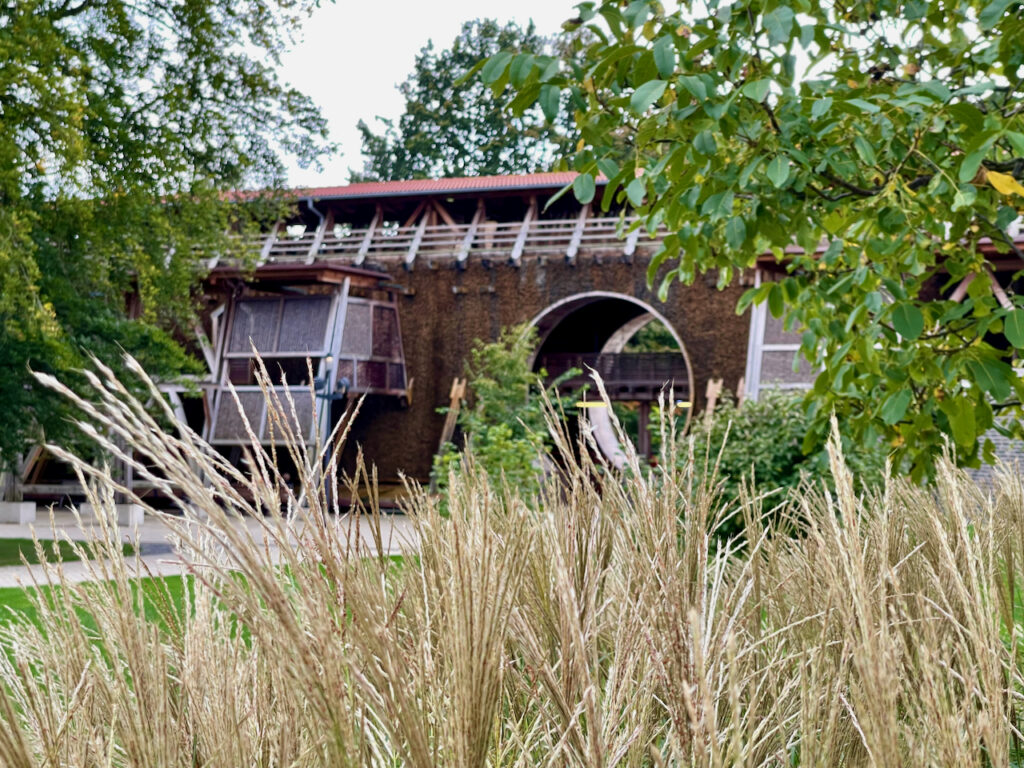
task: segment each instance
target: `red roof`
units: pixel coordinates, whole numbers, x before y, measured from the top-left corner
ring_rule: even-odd
[[[439,194],[468,193],[488,191],[509,191],[564,187],[572,182],[578,174],[574,172],[558,172],[515,175],[468,177],[356,183],[342,186],[296,189],[296,193],[318,199],[339,198],[360,198]],[[603,177],[597,183],[603,183]]]

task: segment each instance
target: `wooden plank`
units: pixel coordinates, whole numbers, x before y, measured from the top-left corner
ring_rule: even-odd
[[[215,375],[216,367],[216,356],[209,340],[201,325],[197,323],[193,329],[201,350],[203,356],[211,375]]]
[[[260,264],[266,263],[277,240],[277,238],[282,222],[277,220],[272,228],[262,247],[259,259]]]
[[[1005,291],[998,282],[993,272],[986,267],[985,270],[989,279],[992,292],[996,298],[1001,307],[1008,310],[1014,310],[1014,303],[1009,299]]]
[[[589,203],[582,206],[576,221],[569,244],[566,251],[565,257],[567,263],[574,264],[582,239],[587,220],[589,216],[591,207]]]
[[[381,225],[382,217],[382,208],[379,204],[376,209],[375,214],[366,232],[358,250],[354,265],[358,266],[364,263],[374,237],[376,228]]]
[[[413,265],[420,245],[422,241],[428,218],[425,212],[420,221],[404,260],[405,269],[411,269]]]
[[[482,221],[485,214],[485,206],[483,198],[479,198],[476,211],[457,255],[457,264],[462,265],[466,262],[478,229]]]
[[[536,196],[532,196],[530,200],[530,204],[525,215],[514,244],[513,249],[510,255],[509,263],[516,267],[520,267],[522,256],[531,225],[537,214],[537,200]]]

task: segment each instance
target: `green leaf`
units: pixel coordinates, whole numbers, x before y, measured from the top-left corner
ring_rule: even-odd
[[[630,100],[631,109],[638,114],[642,114],[656,102],[664,93],[667,86],[667,82],[663,80],[651,80],[644,83],[636,89]]]
[[[958,446],[966,448],[973,447],[977,437],[974,406],[973,402],[962,397],[955,400],[947,399],[940,401],[939,407],[946,415],[949,421],[954,440]]]
[[[525,84],[533,68],[534,60],[534,55],[529,53],[523,53],[515,56],[509,68],[509,77],[510,81],[515,87],[520,88]]]
[[[578,201],[582,204],[588,204],[593,200],[596,189],[595,179],[589,174],[580,174],[574,180],[572,185],[574,193]]]
[[[790,164],[788,158],[783,155],[777,155],[769,164],[767,170],[767,175],[769,179],[776,188],[781,188],[785,183],[789,176],[789,168]]]
[[[912,392],[909,388],[905,388],[891,394],[883,403],[879,414],[883,422],[888,425],[892,425],[900,421],[904,416],[912,398]]]
[[[818,119],[827,113],[832,106],[833,100],[831,97],[824,97],[816,100],[812,106],[811,111],[811,117],[814,119]]]
[[[893,327],[905,340],[915,340],[922,334],[924,325],[924,319],[920,309],[910,303],[901,303],[894,308],[892,315]]]
[[[793,10],[782,4],[764,16],[764,28],[768,33],[770,45],[777,45],[788,42],[791,35],[795,16]]]
[[[694,148],[699,152],[707,156],[714,156],[717,152],[717,145],[712,131],[706,129],[697,134],[693,142]]]
[[[484,83],[489,85],[494,83],[504,74],[507,67],[513,56],[512,52],[505,51],[501,51],[490,58],[481,71],[481,77]]]
[[[741,93],[754,101],[759,103],[763,102],[769,92],[772,81],[769,79],[759,79],[746,83],[741,89]]]
[[[972,181],[976,175],[987,151],[987,146],[986,146],[967,155],[961,163],[959,174],[959,180],[963,183],[968,183]]]
[[[869,166],[874,166],[876,162],[876,158],[873,147],[864,137],[857,135],[854,140],[854,146],[859,156],[864,163]]]
[[[873,114],[880,111],[880,107],[875,104],[859,98],[852,98],[854,99],[849,99],[844,103],[857,107],[865,112]]]
[[[1004,322],[1004,334],[1008,341],[1017,349],[1024,349],[1024,309],[1015,309],[1006,315]]]
[[[558,87],[550,84],[545,84],[540,88],[539,102],[544,115],[548,122],[554,122],[558,115],[560,98],[560,91]]]
[[[646,190],[645,185],[641,178],[634,178],[626,187],[626,194],[629,201],[634,207],[638,207],[642,206]]]
[[[1013,370],[1010,366],[1003,362],[990,359],[968,361],[967,365],[973,380],[981,390],[991,395],[998,401],[1004,401],[1010,396],[1012,388],[1011,377],[1015,377]]]
[[[780,285],[776,282],[768,293],[768,307],[773,317],[777,318],[781,318],[785,310],[784,294]]]
[[[675,72],[676,66],[676,60],[675,47],[671,35],[664,35],[655,42],[653,48],[653,54],[655,62],[659,75],[663,78],[668,78]]]
[[[705,84],[701,78],[691,75],[678,77],[678,83],[690,93],[700,103],[706,101],[707,97],[707,89]]]
[[[709,217],[713,221],[723,218],[727,216],[731,215],[734,196],[732,191],[725,191],[713,194],[706,199],[702,205],[701,210],[701,215]]]
[[[725,229],[726,240],[730,247],[737,250],[742,247],[746,239],[747,230],[745,222],[743,218],[738,216],[730,219],[727,223]]]
[[[994,0],[983,8],[978,16],[978,21],[979,25],[982,30],[990,30],[1000,22],[1008,8],[1014,0]]]

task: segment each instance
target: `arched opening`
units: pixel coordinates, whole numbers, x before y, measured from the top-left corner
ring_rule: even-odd
[[[531,321],[538,331],[540,343],[532,362],[533,370],[546,370],[550,381],[572,368],[595,369],[600,373],[615,412],[642,457],[650,458],[658,448],[647,427],[656,416],[657,401],[662,390],[671,385],[678,401],[689,402],[694,387],[692,368],[680,336],[667,320],[651,306],[631,296],[607,292],[592,292],[567,298],[547,308]],[[586,410],[595,439],[605,457],[614,465],[622,467],[626,456],[615,434],[609,409],[595,408]],[[589,373],[564,381],[561,389],[566,392],[591,381]]]

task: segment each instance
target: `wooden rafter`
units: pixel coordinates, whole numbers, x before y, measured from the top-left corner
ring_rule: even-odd
[[[574,263],[579,250],[587,220],[590,213],[590,205],[589,203],[582,206],[577,218],[570,241],[565,254],[566,262],[570,264]]]
[[[412,213],[407,219],[402,226],[402,228],[407,228],[413,225],[421,216],[427,208],[427,200],[422,200],[417,206]]]
[[[262,247],[259,259],[260,264],[266,263],[276,242],[278,234],[283,223],[280,220],[275,222]]]
[[[536,196],[531,196],[530,203],[525,215],[510,256],[509,263],[514,266],[519,267],[531,225],[536,217],[538,208]]]
[[[431,203],[436,213],[444,222],[449,228],[457,232],[459,231],[459,227],[450,214],[436,199],[431,199]]]
[[[404,261],[406,269],[412,269],[416,256],[423,238],[429,217],[429,210],[424,212],[417,227]]]
[[[354,261],[354,266],[359,266],[363,264],[369,251],[377,227],[381,225],[383,214],[382,207],[378,204],[373,218],[364,236]]]
[[[333,226],[333,212],[328,212],[321,222],[317,229],[312,243],[305,259],[305,263],[310,264],[314,262],[319,251],[326,231]]]
[[[485,215],[485,203],[483,198],[479,198],[476,211],[457,255],[457,262],[460,266],[464,266],[466,262],[478,229]]]

